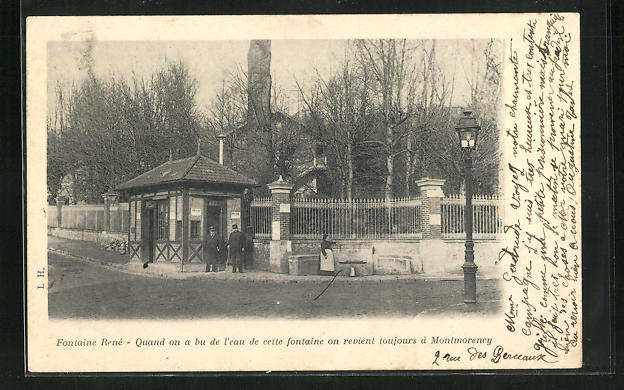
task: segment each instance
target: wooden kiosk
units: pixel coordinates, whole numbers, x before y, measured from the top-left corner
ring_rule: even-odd
[[[180,271],[191,270],[205,263],[202,243],[211,225],[223,239],[227,239],[234,223],[245,229],[246,220],[241,202],[246,189],[257,185],[255,181],[207,157],[198,154],[192,157],[167,162],[118,186],[117,191],[127,194],[129,202],[129,227],[128,244],[131,261],[177,264]]]

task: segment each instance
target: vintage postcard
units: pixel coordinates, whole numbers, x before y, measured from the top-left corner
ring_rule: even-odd
[[[29,17],[26,22],[27,280],[27,370],[32,373],[69,372],[173,372],[407,370],[477,370],[579,368],[582,364],[582,328],[579,15],[574,13],[537,14],[83,17]]]

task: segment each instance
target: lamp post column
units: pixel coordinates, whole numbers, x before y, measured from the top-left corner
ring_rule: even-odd
[[[473,225],[472,194],[472,151],[464,150],[465,174],[465,183],[466,201],[464,215],[465,231],[466,235],[465,248],[465,261],[462,267],[464,275],[464,303],[476,303],[476,273],[478,268],[474,261],[474,244],[472,236]]]

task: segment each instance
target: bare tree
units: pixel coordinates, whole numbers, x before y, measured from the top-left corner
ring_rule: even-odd
[[[317,79],[307,95],[300,84],[297,84],[302,99],[309,113],[309,126],[315,130],[316,140],[322,144],[334,163],[331,168],[339,173],[341,197],[351,200],[353,196],[356,166],[355,158],[358,153],[358,149],[362,142],[369,139],[375,127],[370,95],[370,75],[347,55],[338,73],[330,76],[328,80],[323,80],[317,72]]]
[[[213,100],[209,108],[208,119],[209,126],[212,130],[211,141],[215,141],[220,134],[227,134],[225,141],[225,152],[226,154],[225,163],[235,168],[241,168],[237,163],[238,159],[234,157],[243,152],[247,152],[242,139],[243,133],[236,131],[244,125],[247,115],[247,90],[246,76],[239,64],[236,69],[228,74],[226,79],[222,80],[221,88]]]
[[[225,143],[226,163],[241,172],[263,184],[271,182],[279,175],[289,178],[293,176],[297,155],[302,143],[301,134],[301,124],[294,118],[287,115],[287,107],[290,103],[286,101],[280,88],[267,77],[267,58],[265,54],[258,60],[262,66],[256,66],[253,59],[258,48],[252,44],[250,50],[250,65],[254,71],[252,77],[239,65],[224,77],[221,88],[210,105],[207,121],[215,136],[221,133],[226,134]],[[267,101],[267,85],[271,88],[268,92],[272,93],[272,101]],[[274,107],[274,112],[269,114],[270,107]]]
[[[91,70],[83,82],[56,98],[63,103],[56,106],[63,108],[62,123],[49,146],[52,152],[48,157],[49,166],[61,165],[62,171],[72,175],[75,201],[101,202],[101,194],[114,186],[164,162],[173,151],[178,157],[190,155],[195,149],[201,126],[201,116],[195,104],[196,81],[189,73],[188,68],[183,62],[168,64],[149,79],[133,77],[131,83],[120,77],[99,78]],[[176,145],[175,150],[171,150],[171,145]]]
[[[486,41],[471,41],[472,46],[469,72],[465,75],[470,88],[470,107],[481,124],[477,152],[477,157],[474,164],[476,186],[482,192],[496,192],[498,185],[498,171],[500,163],[501,153],[499,149],[499,131],[497,125],[497,109],[500,98],[502,69],[502,42],[492,39]]]
[[[439,67],[436,58],[436,41],[432,40],[428,42],[423,42],[420,53],[420,61],[416,61],[409,76],[408,88],[407,111],[412,114],[408,120],[409,133],[406,138],[405,177],[405,193],[408,197],[413,190],[411,186],[419,160],[425,155],[424,147],[427,141],[431,139],[432,130],[444,125],[449,114],[448,107],[450,103],[451,88]]]
[[[360,40],[356,42],[358,53],[358,59],[361,65],[369,70],[374,77],[376,86],[375,91],[381,98],[377,105],[381,120],[383,135],[381,140],[364,142],[377,142],[382,148],[385,155],[386,175],[384,190],[386,200],[390,200],[393,195],[393,182],[395,157],[407,151],[403,145],[404,138],[409,134],[408,126],[402,126],[413,114],[407,111],[406,96],[406,89],[408,82],[412,53],[420,46],[420,42],[408,44],[407,40],[381,40]]]
[[[67,167],[64,160],[62,144],[62,136],[66,130],[67,105],[63,87],[59,82],[55,88],[56,102],[53,113],[48,113],[46,122],[47,132],[47,189],[51,197],[55,197],[59,192],[63,178],[67,173]]]
[[[496,192],[497,172],[500,161],[498,147],[498,130],[496,126],[496,114],[497,104],[500,94],[500,41],[471,41],[469,50],[458,53],[458,58],[464,70],[464,79],[468,87],[468,100],[465,106],[461,108],[472,110],[481,125],[481,129],[474,164],[475,190],[484,193]],[[446,186],[449,191],[460,191],[463,182],[461,157],[454,128],[462,110],[458,107],[451,107],[455,78],[454,74],[451,80],[445,80],[445,75],[438,70],[438,74],[432,74],[426,69],[426,78],[436,86],[437,90],[434,96],[439,96],[431,102],[430,98],[423,107],[427,113],[422,134],[418,138],[413,163],[413,171],[421,174],[438,176],[446,179]]]

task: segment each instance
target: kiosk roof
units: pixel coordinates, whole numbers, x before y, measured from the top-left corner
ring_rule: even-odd
[[[179,182],[188,182],[237,185],[242,186],[257,186],[255,181],[202,155],[197,155],[192,157],[166,162],[128,181],[117,186],[116,190],[129,190],[144,187],[148,187]]]

